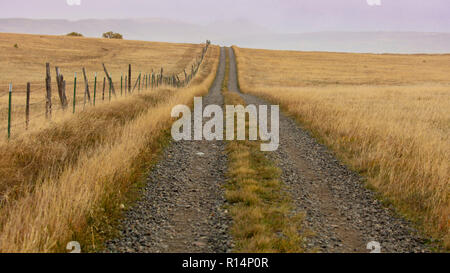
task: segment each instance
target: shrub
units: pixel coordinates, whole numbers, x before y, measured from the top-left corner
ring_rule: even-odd
[[[102,37],[104,38],[113,39],[123,39],[123,36],[119,33],[115,33],[111,31],[103,33]]]
[[[84,36],[80,33],[76,32],[70,32],[72,33],[68,33],[67,36],[78,37],[82,37]]]

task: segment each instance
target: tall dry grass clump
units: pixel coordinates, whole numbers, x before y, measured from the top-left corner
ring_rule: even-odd
[[[311,53],[249,50],[234,47],[237,56],[240,85],[243,91],[263,97],[275,103],[279,103],[286,112],[296,117],[298,121],[332,149],[342,160],[363,174],[368,178],[368,184],[382,194],[384,200],[392,202],[399,210],[424,228],[430,235],[443,240],[445,247],[450,247],[450,89],[448,78],[450,67],[447,55],[390,55]],[[365,67],[369,73],[364,73],[357,67]],[[380,71],[373,74],[369,71]]]
[[[108,120],[112,125],[104,125],[102,137],[94,137],[96,133],[96,119],[85,119],[88,124],[79,124],[76,120],[66,121],[70,124],[81,127],[86,130],[92,129],[92,138],[87,137],[84,147],[73,147],[77,154],[75,159],[47,168],[43,173],[52,173],[53,167],[60,168],[55,175],[43,176],[42,180],[34,181],[33,189],[23,191],[19,197],[3,205],[0,209],[0,252],[47,252],[64,251],[66,245],[69,241],[76,240],[81,242],[83,250],[93,251],[101,249],[101,244],[114,224],[113,216],[117,216],[119,209],[126,203],[129,192],[138,185],[139,180],[157,154],[165,137],[165,133],[172,121],[170,114],[172,107],[178,104],[191,104],[194,96],[205,94],[213,81],[217,70],[219,51],[218,47],[210,47],[198,74],[188,87],[174,90],[168,89],[156,91],[153,99],[149,99],[148,94],[138,98],[129,98],[129,102],[121,101],[111,102],[111,109],[104,108],[105,114],[99,114],[101,125],[103,119]],[[72,145],[61,140],[72,137],[56,137],[55,142],[62,141],[61,149],[67,149]],[[136,110],[121,110],[125,105],[117,106],[113,112],[114,105],[122,103]],[[143,107],[130,105],[142,100]],[[93,115],[102,110],[96,108],[91,110]],[[73,130],[72,133],[85,134],[80,130]],[[54,125],[58,130],[62,125]]]

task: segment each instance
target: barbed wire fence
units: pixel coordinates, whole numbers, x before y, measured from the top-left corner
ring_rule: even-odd
[[[111,100],[118,97],[127,96],[147,90],[151,90],[162,87],[182,88],[188,86],[197,74],[211,43],[208,39],[199,56],[195,57],[195,61],[188,67],[179,72],[166,75],[162,66],[157,72],[153,71],[144,73],[140,72],[133,78],[133,71],[131,63],[128,66],[128,71],[121,73],[120,80],[116,80],[117,87],[118,89],[120,84],[120,92],[115,86],[114,81],[111,75],[108,71],[106,64],[102,64],[104,75],[102,79],[96,71],[94,75],[94,83],[91,87],[86,68],[82,67],[82,75],[79,75],[75,72],[71,83],[66,80],[61,70],[58,66],[54,67],[56,84],[52,82],[52,71],[50,62],[45,64],[45,83],[27,82],[26,85],[20,84],[15,86],[10,82],[8,92],[0,95],[0,99],[7,97],[8,104],[7,121],[6,126],[0,126],[0,131],[6,130],[8,139],[11,138],[12,129],[19,127],[23,127],[26,131],[30,126],[31,118],[36,119],[44,117],[48,120],[52,120],[52,115],[59,111],[67,112],[70,106],[73,114],[77,113],[78,109],[84,110],[87,107],[94,107],[100,101]],[[14,95],[16,92],[14,88],[21,90],[26,90],[25,104],[14,105]],[[32,89],[45,90],[45,96],[42,100],[31,101]],[[19,115],[25,115],[22,122],[12,122]],[[4,115],[0,115],[0,120],[6,119]],[[57,96],[54,95],[53,90],[57,90]],[[16,93],[23,93],[23,91],[19,91]]]

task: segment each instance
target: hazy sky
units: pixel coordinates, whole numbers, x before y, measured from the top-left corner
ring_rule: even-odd
[[[164,18],[189,22],[206,24],[215,21],[244,19],[275,30],[286,32],[331,31],[339,30],[344,31],[411,31],[450,32],[450,0],[109,0],[108,0],[0,0],[0,18],[54,18],[60,19],[111,18]],[[81,1],[81,5],[71,5],[67,3]]]

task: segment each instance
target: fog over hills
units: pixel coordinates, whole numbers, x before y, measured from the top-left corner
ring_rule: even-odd
[[[245,20],[219,21],[205,25],[195,24],[172,20],[156,18],[149,19],[88,19],[75,21],[48,19],[0,19],[0,32],[17,33],[58,35],[64,34],[74,31],[79,32],[88,37],[100,37],[102,33],[110,30],[123,34],[125,39],[176,42],[198,43],[208,39],[212,40],[214,44],[229,45],[237,45],[243,47],[275,49],[316,51],[355,52],[392,53],[450,53],[450,33],[400,32],[319,32],[293,34],[274,32]]]

